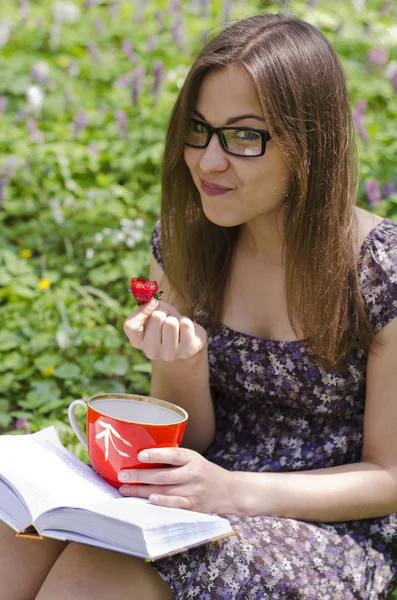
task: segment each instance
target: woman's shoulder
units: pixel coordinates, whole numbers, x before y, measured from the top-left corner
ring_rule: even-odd
[[[361,243],[359,257],[359,275],[361,289],[370,319],[375,331],[378,331],[397,315],[397,222],[386,219],[367,213],[367,215],[361,215],[361,224],[358,231],[361,235]]]
[[[359,244],[359,255],[360,263],[365,264],[374,260],[379,264],[396,268],[395,258],[397,253],[397,223],[387,218],[383,218],[358,208],[358,228],[357,228]]]

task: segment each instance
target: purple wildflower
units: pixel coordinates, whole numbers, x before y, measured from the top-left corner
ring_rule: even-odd
[[[392,0],[384,0],[383,4],[380,10],[380,14],[383,15],[387,15],[390,11],[392,3]]]
[[[397,186],[392,183],[385,183],[382,192],[382,196],[385,198],[387,198],[393,194],[396,194],[397,192]]]
[[[153,96],[155,100],[157,100],[164,74],[164,66],[162,62],[160,61],[156,61],[153,67],[153,76],[154,80],[153,89]]]
[[[1,177],[0,180],[0,207],[1,209],[3,205],[4,195],[4,191],[6,186],[8,182],[6,177]]]
[[[173,38],[177,44],[181,49],[185,49],[185,41],[183,32],[182,27],[182,19],[179,15],[172,27],[171,31]]]
[[[19,161],[18,160],[15,156],[10,156],[7,160],[4,167],[3,172],[3,176],[7,179],[5,180],[10,181],[13,177],[17,166]]]
[[[18,161],[16,157],[11,156],[8,159],[4,167],[2,175],[0,177],[0,210],[3,205],[4,195],[4,191],[9,181],[13,178]]]
[[[97,6],[98,2],[98,0],[85,0],[85,5],[87,8],[91,8]]]
[[[119,128],[120,137],[124,139],[128,138],[127,137],[127,115],[126,111],[119,109],[117,109],[114,114],[116,120]]]
[[[119,12],[120,7],[119,0],[112,0],[108,7],[110,18],[113,20],[117,19]]]
[[[105,30],[105,24],[103,19],[99,17],[98,17],[96,18],[95,18],[94,22],[93,22],[95,30],[100,33],[103,33]]]
[[[132,88],[132,102],[133,106],[137,106],[138,102],[138,97],[141,92],[142,88],[145,78],[146,71],[144,66],[138,66],[134,71],[134,80]]]
[[[393,75],[392,74],[391,81],[394,89],[397,93],[397,69]]]
[[[75,139],[77,139],[82,131],[86,126],[88,121],[88,118],[86,112],[81,108],[79,108],[74,120],[74,135]]]
[[[199,13],[199,9],[198,0],[190,0],[190,12],[193,14],[197,14]]]
[[[313,7],[313,8],[317,6],[318,2],[318,0],[308,0],[308,5],[309,7]]]
[[[16,112],[14,118],[14,122],[17,124],[21,123],[25,118],[27,113],[23,110],[21,110]]]
[[[369,64],[376,67],[382,68],[387,64],[388,58],[388,49],[377,48],[373,48],[368,52],[367,59]]]
[[[136,0],[134,18],[136,23],[142,22],[143,18],[143,12],[145,0]]]
[[[68,68],[67,70],[70,76],[72,77],[76,77],[79,75],[80,71],[79,67],[78,66],[76,63],[71,63]]]
[[[40,67],[42,66],[37,64],[32,66],[30,70],[30,74],[33,80],[39,83],[44,84],[45,84],[48,78],[46,71]]]
[[[95,143],[91,142],[87,145],[88,152],[89,151],[91,155],[96,155],[99,153],[99,149],[98,147]]]
[[[22,22],[26,22],[28,19],[30,15],[30,8],[29,1],[27,0],[19,0],[18,4],[18,8],[20,13]]]
[[[162,10],[157,10],[155,14],[155,17],[158,23],[159,27],[159,31],[160,33],[166,29],[166,26],[164,21],[163,12]]]
[[[98,49],[97,43],[95,42],[89,42],[87,45],[88,50],[90,54],[91,58],[94,63],[99,63],[100,61],[100,55]]]
[[[210,12],[209,7],[210,9],[210,0],[200,0],[201,7],[202,9],[202,13],[204,17],[208,17]]]
[[[150,35],[147,42],[147,47],[150,51],[151,50],[155,49],[158,45],[158,40],[156,36],[154,35]]]
[[[170,0],[169,5],[169,11],[173,14],[178,14],[182,11],[181,10],[180,0]]]
[[[5,110],[7,106],[8,102],[7,98],[3,95],[0,95],[0,113],[3,113]]]
[[[30,433],[31,429],[30,430],[30,425],[26,418],[18,418],[16,422],[16,429],[18,430],[25,429],[26,433]]]
[[[127,73],[119,77],[114,81],[113,86],[116,88],[122,88],[127,87],[133,83],[135,79],[135,70]]]
[[[379,182],[376,180],[370,180],[365,183],[364,187],[366,196],[369,206],[375,206],[381,203],[382,199],[381,191]]]
[[[38,144],[42,144],[44,142],[44,138],[43,134],[38,128],[36,119],[30,116],[29,116],[26,121],[26,127],[30,135],[30,137],[34,142]]]
[[[128,39],[123,39],[122,42],[122,50],[130,62],[137,62],[138,58],[134,51],[133,50],[131,43]]]
[[[354,114],[354,121],[358,132],[361,139],[365,141],[369,139],[368,133],[365,126],[364,119],[364,113],[367,106],[367,102],[363,99],[359,99],[356,103]]]

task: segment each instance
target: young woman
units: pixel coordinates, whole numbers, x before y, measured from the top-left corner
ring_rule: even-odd
[[[163,462],[173,467],[124,473],[122,494],[148,497],[152,503],[227,515],[238,535],[148,565],[137,559],[84,546],[44,541],[39,550],[1,528],[0,600],[71,598],[191,599],[383,599],[397,581],[397,225],[356,207],[358,174],[353,125],[342,67],[332,46],[314,26],[300,20],[276,15],[260,15],[232,24],[206,45],[190,70],[171,115],[162,168],[162,217],[152,236],[151,278],[159,282],[165,298],[137,308],[123,326],[131,344],[152,360],[152,395],[181,405],[190,413],[183,448],[148,451],[147,461]]]

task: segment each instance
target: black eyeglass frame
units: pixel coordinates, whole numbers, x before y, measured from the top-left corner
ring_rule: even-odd
[[[184,143],[190,147],[203,149],[208,146],[214,133],[216,134],[224,151],[232,155],[244,158],[256,158],[264,155],[265,153],[267,142],[272,138],[267,130],[257,129],[249,127],[213,127],[208,124],[193,118],[189,120],[203,126],[207,129],[207,139],[204,145],[196,146],[198,145],[193,145],[187,142]],[[222,132],[225,130],[252,131],[261,135],[261,150],[260,154],[250,155],[246,155],[235,153],[229,150],[223,137]]]

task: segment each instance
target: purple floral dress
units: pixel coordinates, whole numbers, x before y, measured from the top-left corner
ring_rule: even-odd
[[[321,368],[300,341],[284,342],[255,337],[235,331],[224,325],[215,330],[210,330],[205,315],[198,313],[194,319],[207,329],[211,387],[216,413],[216,436],[205,457],[229,470],[286,472],[325,468],[359,461],[362,447],[367,355],[360,350],[352,351],[344,368],[332,373]],[[238,535],[157,561],[153,565],[171,588],[177,600],[254,600],[271,599],[340,600],[385,598],[397,583],[397,513],[386,517],[344,522],[322,523],[270,517],[227,517]],[[370,232],[361,249],[359,264],[361,287],[370,319],[376,332],[397,316],[397,224],[385,218]],[[151,237],[151,248],[158,262],[162,265],[159,223]]]

